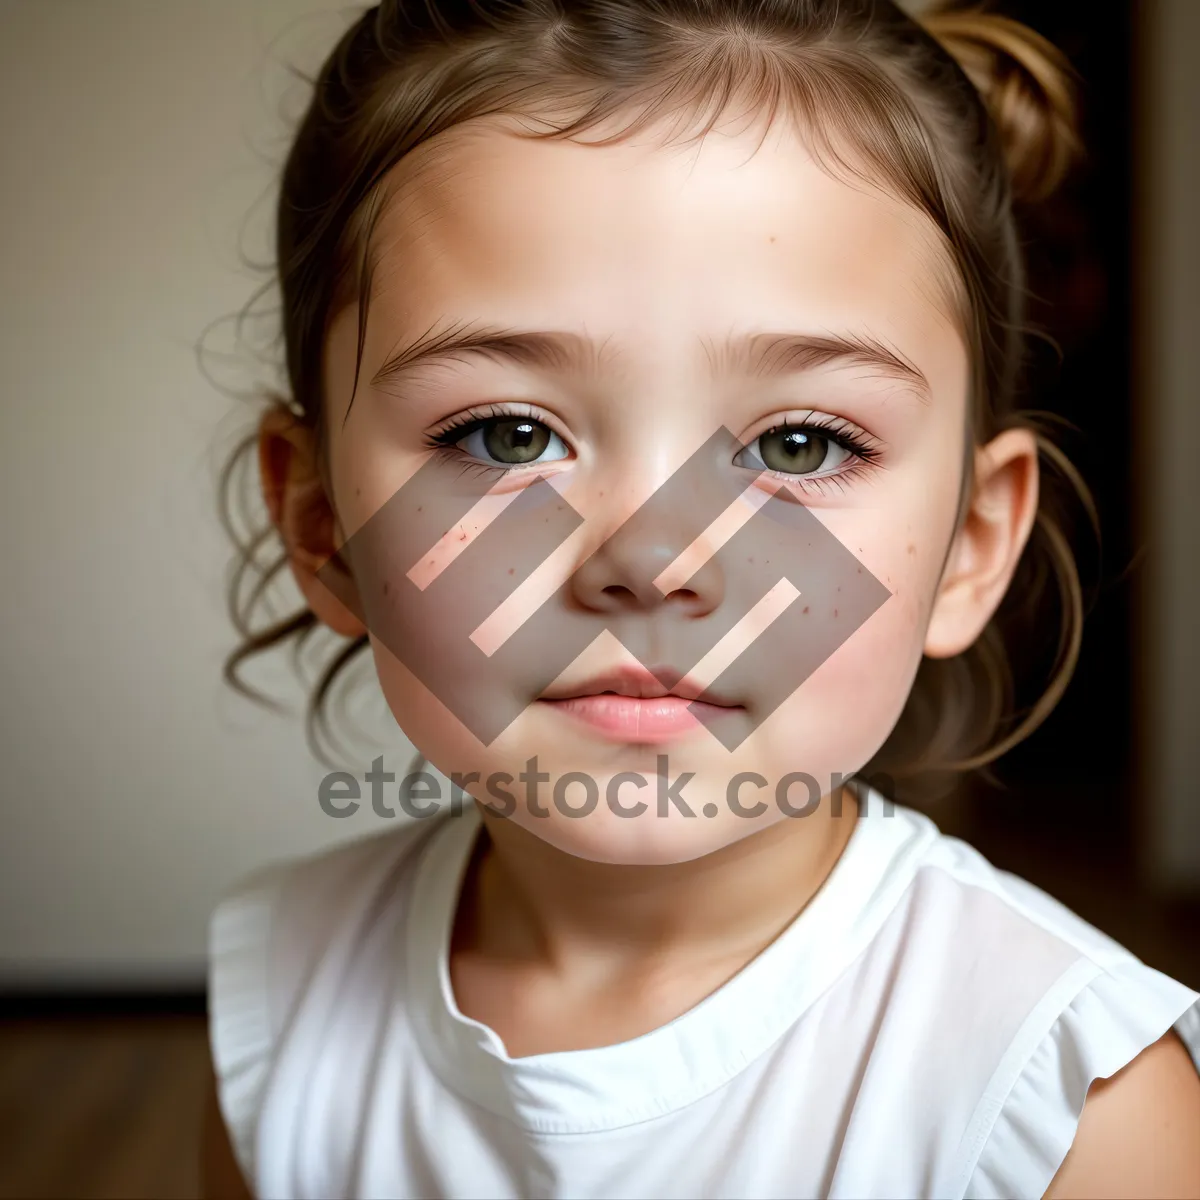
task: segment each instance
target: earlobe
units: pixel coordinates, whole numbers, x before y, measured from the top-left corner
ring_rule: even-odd
[[[951,657],[965,651],[978,639],[1003,598],[1031,532],[1038,505],[1038,473],[1036,437],[1029,429],[1007,430],[976,451],[974,479],[970,503],[952,544],[927,627],[924,654],[930,658]]]
[[[337,573],[336,578],[320,570],[336,555],[336,516],[320,475],[316,433],[285,408],[276,406],[264,414],[258,430],[258,458],[264,503],[285,547],[293,577],[314,615],[337,633],[354,639],[367,631],[357,612],[359,607],[353,579],[340,561],[332,564]]]

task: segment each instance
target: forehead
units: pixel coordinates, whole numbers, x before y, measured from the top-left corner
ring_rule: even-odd
[[[381,304],[389,333],[419,332],[433,321],[481,319],[543,327],[575,326],[623,345],[662,349],[672,334],[720,336],[735,328],[782,327],[861,332],[888,339],[916,358],[934,355],[952,342],[960,349],[954,267],[940,234],[924,215],[882,190],[831,172],[819,163],[798,134],[781,123],[768,132],[712,133],[687,146],[649,137],[606,145],[521,137],[509,118],[490,118],[457,127],[420,146],[392,169],[385,207],[374,237],[376,272],[371,305]]]

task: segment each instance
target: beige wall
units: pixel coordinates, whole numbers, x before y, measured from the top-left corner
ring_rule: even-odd
[[[203,959],[206,916],[220,889],[255,863],[378,827],[368,808],[341,822],[322,815],[315,799],[321,768],[307,752],[300,722],[261,714],[223,687],[219,664],[233,637],[222,607],[227,548],[214,516],[213,480],[220,449],[247,419],[199,374],[193,348],[207,324],[241,307],[260,279],[239,267],[238,246],[260,262],[267,257],[271,175],[285,148],[283,116],[295,115],[305,91],[276,64],[282,58],[312,66],[345,25],[335,5],[312,1],[11,0],[0,8],[0,264],[0,503],[3,550],[0,721],[3,827],[0,837],[0,979],[194,979]],[[283,662],[273,671],[289,699],[302,700]],[[231,341],[220,329],[210,346],[228,350]]]

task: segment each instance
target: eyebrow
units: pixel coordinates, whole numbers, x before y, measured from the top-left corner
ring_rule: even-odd
[[[833,364],[862,367],[913,387],[926,402],[932,393],[926,376],[900,351],[877,337],[849,332],[759,332],[729,336],[721,342],[700,339],[714,375],[758,377],[773,377]],[[518,330],[477,324],[452,327],[438,334],[431,331],[393,351],[372,377],[371,386],[380,387],[425,364],[476,353],[507,364],[598,377],[617,364],[607,338],[600,344],[590,337],[571,330]]]

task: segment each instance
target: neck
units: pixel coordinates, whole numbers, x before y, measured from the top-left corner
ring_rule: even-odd
[[[565,971],[585,962],[593,972],[634,971],[647,960],[676,962],[731,961],[743,966],[789,924],[820,887],[842,853],[858,818],[858,800],[848,791],[836,817],[826,796],[817,810],[802,820],[783,820],[699,859],[668,865],[618,865],[587,861],[561,851],[531,832],[480,809],[487,831],[465,880],[458,944],[488,958],[537,963]]]

